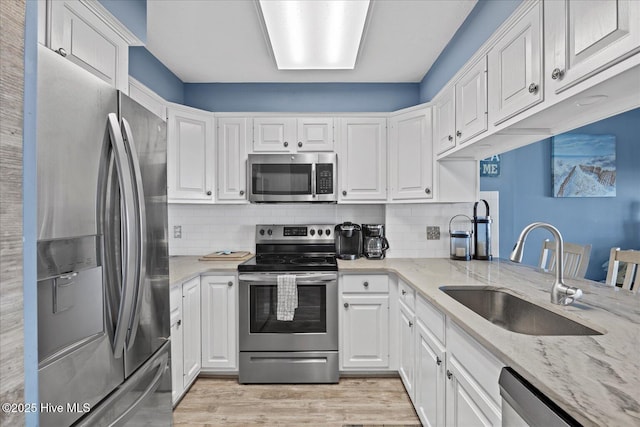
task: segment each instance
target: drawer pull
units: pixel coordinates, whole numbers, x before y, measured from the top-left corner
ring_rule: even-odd
[[[368,281],[365,281],[363,284],[364,287],[367,288],[369,287],[369,285]]]

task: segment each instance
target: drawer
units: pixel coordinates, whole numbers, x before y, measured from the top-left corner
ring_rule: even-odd
[[[367,293],[388,293],[389,288],[388,283],[388,275],[344,275],[342,278],[343,292],[350,293],[348,292]]]
[[[401,301],[408,307],[415,312],[415,290],[409,285],[401,279],[398,279],[398,292],[399,300]]]
[[[430,303],[420,296],[418,295],[416,305],[416,314],[419,321],[439,340],[441,345],[445,346],[445,330],[446,326],[445,321],[445,315],[436,308]]]

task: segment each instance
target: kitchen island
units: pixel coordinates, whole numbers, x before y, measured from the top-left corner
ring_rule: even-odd
[[[415,288],[417,293],[440,310],[503,363],[511,367],[577,420],[587,426],[613,425],[618,426],[640,425],[640,331],[640,295],[587,280],[565,279],[568,285],[580,287],[584,293],[582,298],[569,307],[550,304],[550,290],[555,276],[539,269],[503,260],[485,261],[455,261],[448,259],[423,258],[417,259],[388,258],[384,260],[372,260],[338,261],[339,273],[393,273]],[[507,331],[491,323],[447,295],[438,288],[443,285],[488,286],[503,288],[531,302],[600,331],[603,335],[581,336],[533,336]],[[170,281],[173,285],[203,274],[215,272],[235,272],[240,261],[198,261],[198,257],[180,257],[170,257]]]
[[[511,367],[582,424],[596,426],[605,425],[628,426],[640,424],[640,360],[637,356],[640,352],[640,295],[587,280],[565,280],[567,284],[581,288],[584,293],[582,298],[569,307],[550,304],[550,290],[555,276],[536,268],[515,264],[505,260],[485,261],[455,261],[447,259],[388,259],[376,261],[364,259],[353,261],[339,261],[340,273],[375,272],[393,273],[414,287],[419,294],[439,309],[507,366]],[[511,332],[493,324],[445,294],[438,288],[443,285],[490,286],[503,288],[531,302],[600,331],[604,335],[582,336],[534,336]]]

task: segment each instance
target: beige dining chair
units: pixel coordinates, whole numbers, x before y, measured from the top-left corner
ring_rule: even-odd
[[[640,251],[630,250],[620,250],[620,248],[612,248],[610,254],[606,283],[611,286],[616,286],[619,268],[621,262],[626,263],[622,288],[637,293],[640,286],[640,272],[638,266],[640,263]]]
[[[591,244],[583,245],[564,242],[564,255],[563,259],[564,267],[564,276],[568,278],[584,278],[588,267],[592,246]],[[543,243],[539,264],[540,268],[545,269],[550,272],[555,271],[556,258],[555,255],[555,241],[546,239]]]

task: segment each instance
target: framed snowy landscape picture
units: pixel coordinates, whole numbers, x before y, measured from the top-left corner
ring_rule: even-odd
[[[572,134],[568,133],[552,137],[552,167],[553,193],[554,197],[616,197],[616,143],[614,135],[602,135]]]

